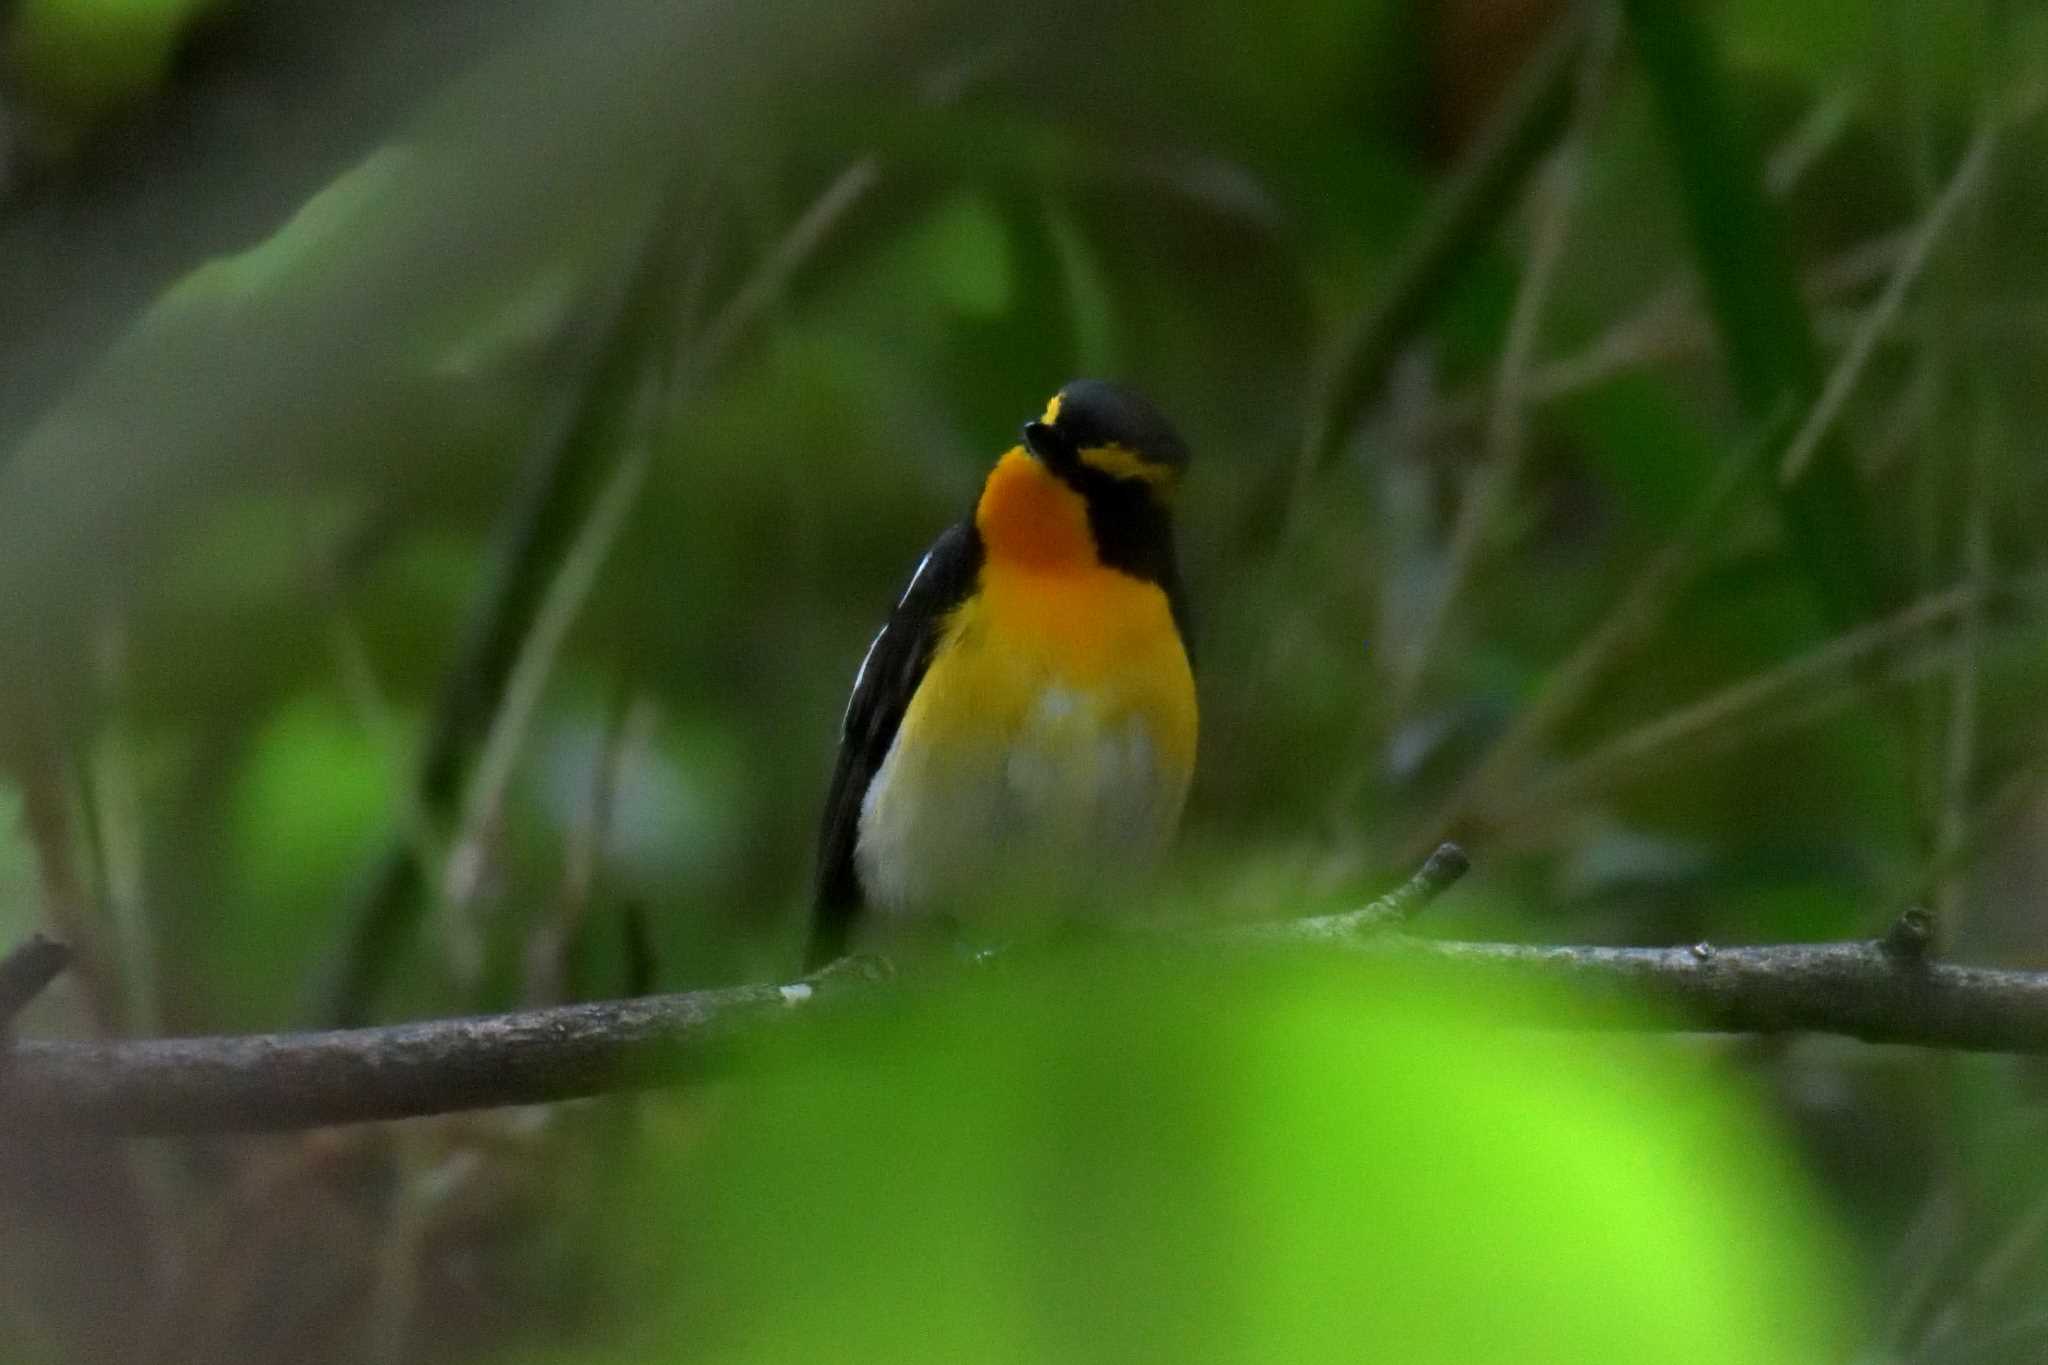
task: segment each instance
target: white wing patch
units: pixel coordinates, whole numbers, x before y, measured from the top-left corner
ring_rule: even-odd
[[[919,562],[896,605],[900,609],[907,600],[931,562],[936,547],[926,552]]]
[[[842,733],[848,732],[856,702],[860,695],[867,671],[877,648],[891,626],[885,624],[872,639],[857,671],[842,720]],[[919,562],[896,605],[899,610],[908,599],[931,562],[934,550],[928,550]]]
[[[889,628],[886,624],[876,633],[864,655],[855,677],[847,705],[842,717],[842,734],[850,737],[853,714],[860,697],[866,673],[876,651]]]

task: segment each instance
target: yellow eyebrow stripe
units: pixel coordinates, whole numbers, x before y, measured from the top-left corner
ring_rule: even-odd
[[[1170,466],[1150,461],[1120,445],[1084,447],[1079,452],[1079,460],[1089,467],[1114,478],[1139,480],[1161,487],[1171,486],[1175,474]]]
[[[1045,425],[1055,425],[1062,407],[1063,395],[1055,393],[1050,400],[1041,419]]]

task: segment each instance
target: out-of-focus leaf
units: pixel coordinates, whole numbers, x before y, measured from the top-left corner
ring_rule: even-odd
[[[650,0],[612,0],[596,23],[585,6],[556,5],[517,42],[435,101],[407,137],[408,153],[376,167],[301,226],[331,242],[334,223],[348,223],[344,253],[289,269],[234,312],[232,325],[143,326],[117,343],[13,453],[0,475],[0,665],[23,664],[45,674],[75,652],[79,627],[113,587],[146,570],[169,517],[230,487],[339,466],[369,443],[404,434],[429,453],[449,396],[395,359],[454,342],[543,270],[591,252],[613,260],[642,229],[654,189],[724,158],[742,158],[801,112],[817,112],[831,91],[866,87],[884,63],[892,71],[962,17],[959,9],[895,3],[808,10],[812,23],[734,3],[680,8]],[[773,52],[775,61],[732,61],[733,51]],[[1052,26],[1058,7],[1029,15],[1030,24]],[[71,552],[81,542],[97,547],[90,562]]]
[[[1716,465],[1729,454],[1704,432],[1695,414],[1676,398],[1667,384],[1645,376],[1627,375],[1561,402],[1558,411],[1601,480],[1601,487],[1618,496],[1623,525],[1630,534],[1653,544],[1670,535],[1691,509]]]
[[[942,300],[954,310],[967,317],[995,317],[1009,311],[1013,297],[1013,271],[1007,228],[987,200],[965,195],[938,206],[921,230],[904,243],[914,262],[913,269],[928,271]]]
[[[257,302],[265,292],[310,286],[308,273],[342,269],[352,242],[373,231],[380,215],[393,211],[387,196],[403,191],[413,154],[401,146],[380,149],[317,192],[270,237],[242,251],[198,266],[167,291],[138,323],[142,328],[206,324],[206,319],[193,317],[190,310],[212,307],[226,309],[238,302]]]
[[[12,73],[44,112],[81,125],[152,90],[163,78],[182,33],[194,18],[215,7],[219,0],[19,0],[6,36]]]
[[[232,802],[235,883],[213,920],[195,935],[194,950],[211,979],[234,984],[223,1000],[234,1023],[276,1025],[285,1020],[312,953],[332,941],[336,891],[360,865],[365,847],[387,823],[394,804],[395,756],[379,749],[362,721],[337,702],[315,694],[302,698],[274,717],[258,737],[238,780]]]
[[[1122,367],[1116,358],[1115,325],[1110,288],[1100,259],[1072,215],[1056,204],[1047,208],[1051,242],[1060,264],[1067,308],[1072,321],[1076,372],[1086,374],[1120,374]]]
[[[318,583],[324,560],[363,517],[361,506],[340,499],[292,498],[272,494],[225,498],[215,506],[170,555],[154,590],[162,595],[159,608],[185,616],[200,612],[241,613],[306,600]]]
[[[1737,1362],[1805,1361],[1833,1356],[1850,1294],[1800,1181],[1726,1080],[1665,1050],[1612,1039],[1504,1029],[1479,1011],[1340,974],[1258,976],[1067,962],[1047,971],[1019,966],[862,1026],[811,1064],[725,1089],[667,1174],[636,1206],[669,1228],[658,1257],[682,1303],[616,1358],[980,1360],[1108,1359]]]
[[[1731,64],[1738,67],[1760,66],[1811,81],[1834,79],[1870,56],[1884,25],[1901,22],[1912,7],[1832,3],[1775,7],[1766,0],[1734,0],[1720,9],[1717,19],[1726,42]],[[1940,8],[1958,20],[1970,7],[1960,5]],[[1958,25],[1950,19],[1941,25],[1952,32]]]

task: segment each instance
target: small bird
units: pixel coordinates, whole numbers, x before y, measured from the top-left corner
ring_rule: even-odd
[[[926,553],[856,674],[824,813],[808,969],[836,960],[870,918],[906,922],[950,915],[978,896],[1032,874],[1040,891],[1086,897],[1156,859],[1177,828],[1195,762],[1198,720],[1185,605],[1172,536],[1172,498],[1189,461],[1186,445],[1151,403],[1126,387],[1084,379],[1065,385],[990,472],[969,517],[945,531]]]

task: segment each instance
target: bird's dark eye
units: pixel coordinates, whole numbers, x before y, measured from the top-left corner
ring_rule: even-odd
[[[1075,448],[1071,440],[1054,426],[1043,422],[1034,421],[1024,425],[1022,432],[1023,443],[1032,454],[1049,463],[1071,461],[1075,456]]]

